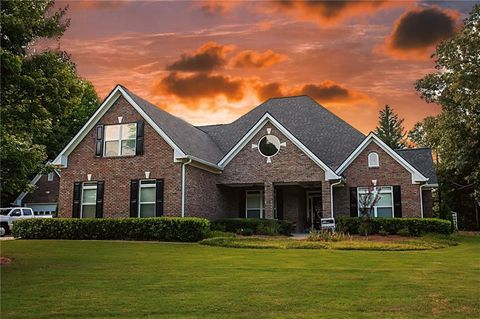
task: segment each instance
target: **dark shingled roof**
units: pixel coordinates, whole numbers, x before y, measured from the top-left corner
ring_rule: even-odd
[[[341,163],[365,137],[363,134],[332,113],[308,96],[293,96],[295,97],[273,98],[268,100],[230,124],[203,126],[198,127],[209,134],[225,155],[250,129],[253,125],[263,117],[265,113],[269,113],[322,161],[331,168],[335,170]]]
[[[394,151],[396,152],[410,164],[415,167],[418,171],[426,177],[429,178],[428,183],[431,184],[436,184],[438,183],[434,166],[431,149],[429,148],[418,148],[414,149],[398,149]]]

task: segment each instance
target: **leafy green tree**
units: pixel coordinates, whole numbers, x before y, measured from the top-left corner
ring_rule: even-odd
[[[384,142],[390,147],[394,149],[404,148],[406,144],[405,138],[406,134],[403,124],[404,119],[400,119],[398,115],[393,110],[389,105],[385,105],[384,109],[380,110],[379,115],[379,125],[376,127],[375,132],[383,142]]]
[[[427,119],[421,124],[424,131],[421,138],[413,137],[415,142],[425,143],[429,146],[435,146],[438,156],[437,170],[440,172],[441,182],[446,185],[446,195],[455,188],[471,186],[476,200],[480,204],[480,53],[480,24],[480,5],[476,5],[470,14],[464,21],[464,25],[461,31],[453,37],[442,42],[438,46],[434,54],[437,71],[424,77],[415,83],[415,88],[426,102],[439,104],[443,111],[433,119]]]
[[[78,76],[75,66],[65,52],[51,51],[35,52],[35,43],[40,40],[51,41],[60,38],[70,22],[65,19],[66,8],[53,12],[54,0],[20,1],[2,1],[0,38],[1,80],[0,140],[1,146],[0,156],[1,162],[1,205],[8,205],[17,193],[29,189],[31,177],[43,168],[48,157],[53,158],[78,129],[94,111],[98,105],[98,99],[92,85]]]

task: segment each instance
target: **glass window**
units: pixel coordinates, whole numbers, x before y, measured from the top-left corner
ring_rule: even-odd
[[[32,211],[29,209],[22,209],[24,217],[25,216],[30,216],[32,215]]]
[[[47,177],[47,181],[53,181],[54,176],[52,175],[55,173],[51,172],[49,173],[48,173]]]
[[[393,188],[390,186],[383,186],[379,187],[375,187],[373,190],[373,194],[378,193],[379,199],[377,203],[369,213],[370,216],[375,217],[384,217],[391,218],[394,216],[393,211]],[[358,213],[360,217],[362,205],[366,203],[365,202],[364,198],[368,196],[369,188],[367,187],[359,187],[357,191],[358,191]],[[372,202],[375,196],[371,196]],[[369,204],[365,206],[370,206]]]
[[[368,154],[368,167],[379,167],[379,157],[377,153],[373,152],[372,152]]]
[[[10,216],[14,217],[18,217],[21,216],[21,210],[19,209],[13,209],[11,212]]]
[[[140,180],[139,197],[139,217],[155,217],[156,213],[155,209],[156,209],[156,180]]]
[[[263,191],[246,191],[246,212],[245,217],[248,218],[263,218],[264,208],[264,196]]]
[[[258,147],[261,154],[267,157],[270,157],[275,155],[279,152],[280,148],[280,141],[276,136],[272,135],[266,135],[260,139],[259,145]]]
[[[136,123],[126,123],[128,124],[107,125],[105,126],[104,149],[104,156],[108,157],[113,156],[122,156],[135,155],[136,151]]]
[[[81,218],[96,218],[96,211],[97,189],[97,183],[84,183],[82,189],[81,213]]]

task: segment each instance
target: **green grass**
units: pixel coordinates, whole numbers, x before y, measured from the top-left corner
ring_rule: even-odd
[[[441,249],[422,251],[365,251],[286,249],[232,249],[189,244],[143,242],[27,240],[4,241],[0,243],[2,256],[13,258],[13,264],[1,267],[1,318],[260,318],[480,318],[480,236],[472,237],[461,237],[459,245]]]

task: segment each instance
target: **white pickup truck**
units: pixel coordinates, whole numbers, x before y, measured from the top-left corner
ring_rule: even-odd
[[[36,215],[31,208],[25,207],[12,207],[8,208],[0,208],[0,236],[3,236],[9,232],[12,228],[13,222],[17,220],[27,219],[34,218],[50,218],[54,217],[50,214]]]

